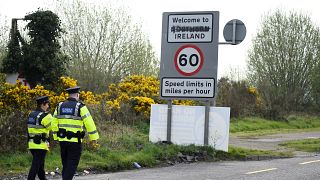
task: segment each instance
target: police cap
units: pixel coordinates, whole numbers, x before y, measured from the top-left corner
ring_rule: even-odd
[[[78,86],[74,86],[76,87],[71,87],[65,90],[69,93],[67,94],[70,94],[79,93],[80,89],[80,87]]]
[[[42,97],[37,97],[36,100],[37,104],[40,104],[49,103],[49,97],[47,96],[40,96]]]

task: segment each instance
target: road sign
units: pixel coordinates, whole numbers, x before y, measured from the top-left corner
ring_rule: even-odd
[[[161,97],[176,97],[193,98],[197,99],[210,98],[214,98],[215,89],[214,84],[215,86],[215,79],[213,78],[162,78],[161,81]]]
[[[246,35],[246,28],[243,22],[237,19],[232,19],[234,20],[231,20],[225,25],[223,33],[224,37],[227,42],[231,42],[234,45],[241,43],[244,39]]]
[[[212,35],[212,28],[213,14],[211,13],[201,13],[195,14],[187,13],[185,14],[172,14],[168,15],[168,42],[181,42],[179,43],[186,42],[211,42],[213,38]]]
[[[161,83],[160,98],[165,99],[184,99],[213,100],[215,94],[217,74],[218,58],[218,46],[219,24],[219,11],[203,11],[199,12],[163,12],[162,37],[161,58],[160,73]]]
[[[201,50],[197,46],[188,44],[186,45],[184,45],[179,48],[176,53],[174,59],[175,66],[178,72],[183,75],[187,76],[191,76],[199,72],[203,64],[204,60],[203,54]]]

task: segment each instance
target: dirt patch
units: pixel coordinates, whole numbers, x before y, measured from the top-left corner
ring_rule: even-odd
[[[276,151],[280,152],[291,151],[296,155],[294,156],[313,156],[319,153],[315,153],[296,151],[294,150],[283,146],[279,146],[279,144],[285,142],[293,140],[307,139],[312,138],[320,138],[320,132],[301,132],[299,133],[292,133],[276,134],[263,136],[251,137],[250,138],[246,137],[230,137],[229,142],[230,145],[237,147],[241,147],[249,149],[266,150]]]

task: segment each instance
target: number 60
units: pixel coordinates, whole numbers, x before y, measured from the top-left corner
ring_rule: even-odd
[[[190,65],[193,66],[197,66],[199,62],[199,56],[196,54],[192,54],[189,56],[189,59],[187,59],[188,57],[186,54],[181,54],[179,57],[179,65],[182,66],[186,66],[188,63],[188,61]]]

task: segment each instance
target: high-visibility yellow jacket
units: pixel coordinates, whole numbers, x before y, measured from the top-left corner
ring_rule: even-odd
[[[78,133],[84,133],[84,129],[86,130],[90,140],[95,140],[99,139],[99,135],[92,117],[87,107],[82,103],[73,98],[68,98],[67,100],[58,104],[55,110],[53,117],[52,124],[52,128],[54,140],[60,141],[77,142],[82,142],[83,138],[78,138],[71,135],[75,135]],[[70,135],[72,137],[67,137],[69,133]]]
[[[40,109],[37,109],[37,110],[30,113],[28,117],[28,123],[27,121],[28,131],[28,148],[31,149],[42,149],[46,150],[50,149],[48,147],[49,133],[51,129],[52,114],[48,113],[47,113]]]

